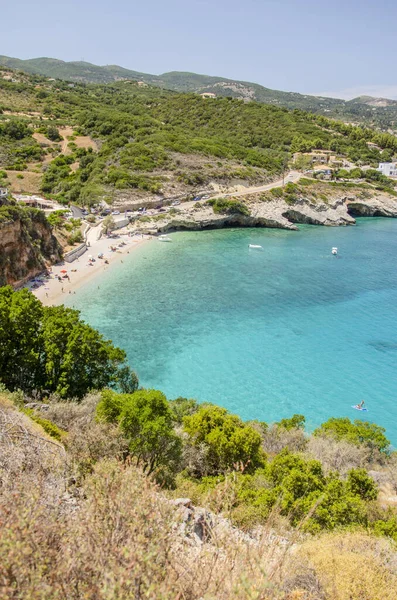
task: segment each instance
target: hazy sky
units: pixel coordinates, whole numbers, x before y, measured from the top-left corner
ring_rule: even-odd
[[[124,0],[0,0],[3,27],[0,39],[0,54],[23,58],[45,56],[68,60],[84,60],[98,64],[117,64],[135,70],[157,74],[173,70],[190,71],[256,82],[271,88],[344,97],[352,97],[366,93],[397,98],[397,4],[396,0],[261,0]]]

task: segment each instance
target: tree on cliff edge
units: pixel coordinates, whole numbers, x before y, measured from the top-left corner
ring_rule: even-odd
[[[0,289],[0,381],[11,391],[19,389],[29,394],[37,391],[40,395],[56,393],[63,398],[74,398],[81,399],[90,389],[101,389],[105,387],[116,387],[125,392],[134,392],[138,387],[138,380],[135,374],[126,363],[126,355],[124,351],[114,346],[111,341],[105,340],[101,334],[80,319],[79,311],[62,306],[52,307],[45,307],[26,289],[15,292],[8,286]]]

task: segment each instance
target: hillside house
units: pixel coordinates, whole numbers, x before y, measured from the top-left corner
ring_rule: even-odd
[[[377,170],[381,172],[384,175],[388,177],[396,177],[397,179],[397,163],[379,163],[379,166]]]
[[[200,94],[200,96],[203,98],[216,98],[216,94],[214,93],[209,92],[205,92]]]
[[[314,171],[314,175],[319,179],[324,180],[331,180],[332,178],[332,170],[328,169],[321,169],[323,170],[318,170]]]

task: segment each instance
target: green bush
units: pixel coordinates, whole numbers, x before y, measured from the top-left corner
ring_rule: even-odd
[[[287,430],[290,430],[294,428],[304,429],[305,425],[305,417],[302,415],[298,414],[294,414],[291,418],[286,418],[275,424]]]
[[[172,412],[174,420],[177,424],[182,425],[184,417],[190,416],[199,410],[200,407],[196,400],[184,398],[179,396],[177,399],[169,401],[170,408]]]
[[[66,436],[66,432],[59,428],[56,424],[49,420],[41,417],[35,413],[32,409],[23,408],[22,411],[28,416],[35,422],[42,427],[45,432],[52,437],[58,441],[62,442]]]
[[[75,230],[68,238],[68,243],[71,245],[73,245],[77,243],[83,243],[84,240],[82,232],[79,230]]]
[[[50,124],[47,128],[46,133],[46,137],[52,141],[56,142],[57,141],[62,141],[62,137],[59,132],[59,131],[55,126],[51,125]]]
[[[234,200],[228,200],[224,198],[209,199],[207,202],[213,209],[214,213],[223,214],[240,214],[245,216],[249,216],[250,212],[248,208],[244,203]]]
[[[356,445],[367,445],[371,450],[375,449],[383,453],[389,453],[390,442],[384,434],[386,429],[375,424],[364,421],[358,420],[351,422],[349,418],[336,418],[331,418],[314,431],[314,435],[329,435],[337,439],[342,439],[347,441]]]
[[[136,377],[126,364],[126,354],[106,339],[94,329],[80,320],[78,311],[62,306],[44,307],[27,288],[14,292],[11,287],[0,287],[0,380],[11,391],[20,389],[29,394],[34,392],[46,395],[55,393],[64,398],[74,398],[81,399],[90,389],[100,389],[111,386],[134,390],[139,386]]]
[[[226,409],[212,405],[205,405],[192,415],[184,418],[184,430],[190,437],[189,443],[194,447],[199,447],[202,443],[208,448],[207,463],[205,467],[206,474],[219,474],[235,469],[242,469],[249,472],[254,470],[263,463],[264,458],[261,448],[261,436],[256,429],[244,423],[238,416],[230,414]]]
[[[118,422],[120,429],[129,442],[129,450],[136,459],[137,465],[141,466],[146,473],[150,474],[161,468],[171,468],[175,471],[181,455],[181,440],[173,430],[173,415],[168,403],[164,394],[156,390],[139,390],[131,394],[118,394],[108,391],[103,392],[97,408],[98,418],[113,422]]]

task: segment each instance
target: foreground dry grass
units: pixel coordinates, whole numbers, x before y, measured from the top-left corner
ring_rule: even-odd
[[[218,519],[204,511],[206,535],[203,542],[195,535],[194,523],[188,520],[184,511],[166,498],[161,490],[131,465],[121,460],[125,447],[116,430],[92,422],[96,399],[93,395],[80,405],[54,405],[51,416],[69,431],[66,452],[25,415],[19,412],[7,398],[0,395],[0,571],[0,598],[24,600],[125,600],[134,599],[235,600],[391,600],[397,597],[397,554],[391,542],[359,532],[322,535],[317,538],[300,536],[299,531],[281,536],[277,529],[277,518],[273,518],[253,536],[243,534],[224,519]]]
[[[397,553],[387,540],[370,536],[363,533],[325,534],[318,539],[308,541],[299,548],[298,555],[308,561],[317,574],[325,594],[324,598],[331,598],[337,600],[394,600],[397,596]]]

